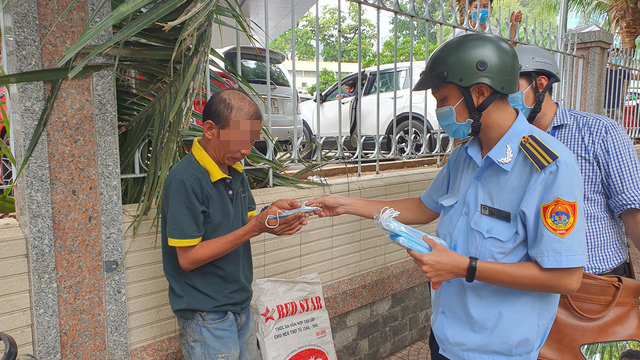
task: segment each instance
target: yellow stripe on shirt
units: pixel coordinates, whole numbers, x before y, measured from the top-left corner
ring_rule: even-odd
[[[168,245],[175,247],[185,247],[194,246],[201,242],[201,236],[200,238],[190,239],[178,239],[168,238]]]

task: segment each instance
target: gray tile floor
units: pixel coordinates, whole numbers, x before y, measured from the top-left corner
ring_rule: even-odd
[[[426,339],[413,344],[390,356],[383,360],[430,360],[430,355],[429,350],[428,343],[427,339]]]

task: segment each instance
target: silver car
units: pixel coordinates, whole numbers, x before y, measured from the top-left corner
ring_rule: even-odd
[[[291,145],[301,143],[310,139],[310,133],[304,130],[300,116],[299,97],[296,90],[292,88],[292,82],[288,71],[283,64],[286,58],[283,53],[269,49],[269,67],[270,83],[267,83],[267,53],[265,49],[248,46],[232,46],[215,50],[224,57],[225,62],[211,55],[210,72],[215,72],[224,77],[228,85],[242,89],[257,103],[263,114],[265,126],[270,126],[270,133],[280,144],[285,149],[289,149]],[[233,82],[220,71],[236,71],[238,58],[238,48],[240,52],[240,75],[253,89],[247,89],[245,85]],[[256,142],[256,148],[264,153],[266,152],[266,141]],[[217,81],[213,76],[211,81]],[[262,139],[266,140],[265,133]],[[267,95],[270,88],[270,96]]]
[[[374,138],[382,135],[381,150],[393,151],[394,140],[398,154],[407,154],[410,137],[414,154],[423,151],[424,138],[427,144],[426,152],[434,152],[440,138],[440,150],[446,150],[449,144],[449,139],[443,131],[438,134],[439,125],[435,115],[436,102],[430,91],[411,91],[424,67],[424,63],[413,63],[413,76],[411,76],[411,62],[380,65],[379,74],[376,66],[363,69],[361,73],[353,73],[343,77],[340,83],[337,82],[320,95],[320,101],[306,101],[301,104],[302,114],[305,127],[309,126],[313,136],[323,138],[323,147],[335,146],[337,139],[343,139],[343,145],[348,148],[353,147],[356,142],[351,140],[359,133],[364,138],[363,147],[367,151],[375,148]],[[361,80],[362,96],[352,96],[344,95],[344,84],[351,82],[356,84],[359,76]],[[358,101],[361,122],[357,124]]]

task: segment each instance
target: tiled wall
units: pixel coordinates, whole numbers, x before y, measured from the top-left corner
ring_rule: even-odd
[[[175,334],[177,330],[177,322],[169,306],[167,294],[167,282],[163,274],[160,241],[159,227],[152,227],[151,220],[147,219],[143,222],[135,237],[131,235],[133,230],[128,228],[131,224],[131,212],[135,211],[135,206],[125,206],[124,211],[124,229],[128,229],[125,235],[125,268],[127,284],[126,290],[127,294],[128,320],[130,348],[134,348],[152,343]]]
[[[316,271],[325,285],[340,280],[364,273],[376,268],[406,260],[408,256],[403,249],[387,241],[382,230],[375,227],[374,221],[346,215],[341,217],[320,219],[316,217],[309,218],[309,224],[298,233],[291,236],[279,237],[265,234],[251,240],[254,260],[254,274],[256,278],[272,277],[293,278]],[[145,220],[134,238],[128,229],[125,237],[127,290],[131,349],[148,346],[160,340],[177,334],[177,322],[170,309],[167,296],[167,284],[162,272],[160,238],[155,228],[151,228],[151,220]],[[437,169],[430,168],[391,174],[336,180],[329,187],[303,189],[277,188],[257,190],[253,192],[258,208],[281,198],[291,198],[301,202],[324,193],[330,193],[353,197],[361,197],[375,199],[390,199],[420,195],[437,173]],[[125,229],[129,225],[136,206],[125,206]],[[421,228],[428,232],[435,232],[435,223]]]
[[[328,219],[311,218],[308,226],[298,234],[288,237],[261,236],[252,241],[256,277],[294,277],[311,272],[318,272],[324,284],[329,284],[391,264],[402,262],[407,256],[404,251],[386,241],[381,230],[375,228],[372,220],[363,220],[350,216]],[[177,324],[168,304],[166,293],[167,285],[162,272],[159,239],[150,220],[146,220],[134,238],[128,230],[125,240],[127,255],[125,267],[127,281],[128,319],[130,343],[134,359],[137,348],[148,355],[154,346],[164,348],[177,346],[174,336],[177,332]],[[0,330],[14,336],[22,353],[32,353],[32,315],[30,310],[29,279],[25,239],[15,219],[0,219],[0,326]],[[303,190],[277,188],[257,190],[254,194],[259,207],[278,198],[293,198],[300,201],[327,192],[355,197],[378,198],[394,198],[419,195],[435,176],[437,169],[426,169],[374,176],[346,179],[333,182],[331,188]],[[129,215],[135,211],[135,206],[128,206],[124,208],[126,229],[130,223]],[[436,227],[432,224],[423,228],[426,232],[434,232]],[[640,157],[640,146],[635,147]]]
[[[19,354],[33,354],[32,339],[32,328],[30,286],[26,248],[26,242],[18,223],[15,219],[0,219],[0,331],[7,333],[15,339],[19,346]],[[0,354],[4,350],[0,341]]]

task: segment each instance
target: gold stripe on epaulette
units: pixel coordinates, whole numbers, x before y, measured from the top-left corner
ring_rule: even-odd
[[[542,162],[545,167],[548,166],[549,162],[545,159],[545,155],[544,154],[540,148],[531,142],[529,142],[525,144],[526,148],[527,146],[531,152],[534,156],[538,158],[538,160]]]
[[[542,170],[558,158],[558,155],[541,141],[534,135],[528,135],[523,137],[520,143],[520,147],[527,156],[538,169],[538,170]]]
[[[534,142],[530,142],[529,145],[534,147],[546,160],[547,165],[552,162],[551,158],[544,152],[546,151],[542,149]],[[548,150],[550,151],[551,150],[547,148],[547,150]]]

